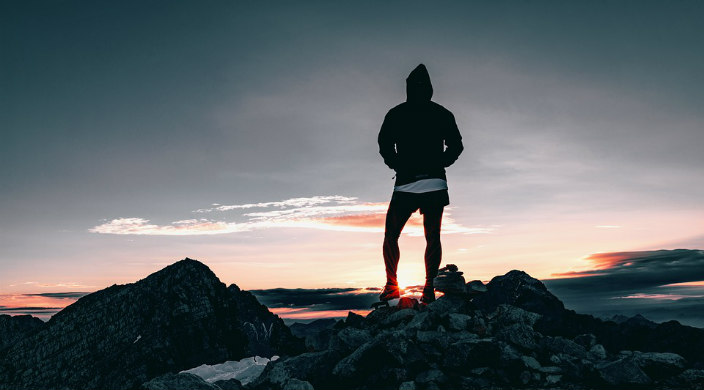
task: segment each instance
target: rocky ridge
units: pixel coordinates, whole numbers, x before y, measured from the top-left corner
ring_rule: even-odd
[[[420,305],[415,299],[403,298],[395,306],[379,308],[364,317],[350,312],[346,320],[319,321],[308,326],[293,326],[295,334],[305,337],[305,344],[250,294],[234,285],[225,287],[205,265],[187,258],[133,284],[113,287],[85,296],[43,325],[27,319],[4,323],[14,341],[0,348],[0,389],[208,389],[212,390],[317,389],[477,389],[482,388],[601,389],[605,388],[704,389],[704,330],[680,325],[675,321],[657,324],[639,316],[621,321],[605,321],[570,311],[538,280],[519,270],[494,278],[487,286],[477,280],[466,283],[457,267],[447,265],[439,275],[437,287],[446,294],[429,305]],[[214,364],[253,355],[268,356],[275,354],[284,356],[269,363],[259,377],[244,384],[235,378],[207,382],[197,375],[178,372],[204,364]]]
[[[0,351],[12,345],[28,335],[40,329],[44,326],[44,321],[30,315],[19,315],[11,316],[3,313],[0,317]]]
[[[205,363],[210,364],[251,356],[294,355],[303,351],[303,343],[290,332],[281,319],[271,313],[249,293],[241,290],[235,284],[226,287],[206,265],[188,258],[171,265],[135,283],[113,286],[85,296],[52,317],[48,322],[33,329],[28,334],[0,350],[0,389],[132,389],[159,375],[188,369]]]
[[[350,313],[347,318],[336,323],[323,338],[309,334],[307,347],[320,349],[271,362],[259,378],[244,388],[253,390],[305,388],[310,389],[391,389],[395,390],[434,389],[534,388],[547,389],[659,388],[664,389],[704,388],[704,367],[701,354],[689,354],[689,347],[676,342],[669,346],[647,343],[658,335],[660,326],[671,327],[676,324],[656,324],[636,319],[620,324],[603,321],[568,310],[541,282],[519,270],[495,278],[485,286],[486,293],[479,295],[470,293],[484,290],[474,281],[467,283],[464,290],[457,286],[458,274],[445,279],[454,281],[446,294],[427,306],[420,305],[412,299],[402,298],[396,306],[379,308],[365,317]],[[679,325],[674,331],[691,335],[690,342],[698,346],[704,339],[703,330]],[[620,346],[639,347],[626,350]],[[458,270],[446,269],[446,274]]]

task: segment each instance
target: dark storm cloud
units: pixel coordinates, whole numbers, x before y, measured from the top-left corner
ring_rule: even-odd
[[[372,303],[378,301],[378,292],[370,292],[353,288],[300,289],[293,289],[275,288],[277,289],[257,290],[249,290],[261,303],[271,308],[306,308],[311,311],[334,310],[345,310],[368,309]]]
[[[90,294],[90,292],[57,292],[55,293],[36,293],[22,294],[25,296],[37,296],[53,298],[65,299],[80,298],[86,295]]]
[[[567,293],[613,294],[623,293],[675,283],[699,281],[704,280],[704,251],[696,250],[680,249],[676,250],[667,250],[632,252],[603,253],[593,255],[588,258],[598,267],[594,270],[555,275],[571,277],[545,280],[545,284],[556,291]]]
[[[616,315],[630,316],[640,314],[656,322],[661,322],[674,319],[691,326],[704,327],[704,285],[675,285],[679,283],[704,281],[704,251],[679,249],[636,252],[603,253],[590,256],[595,266],[595,270],[567,273],[571,278],[548,279],[543,281],[549,290],[564,302],[567,308],[607,318]]]

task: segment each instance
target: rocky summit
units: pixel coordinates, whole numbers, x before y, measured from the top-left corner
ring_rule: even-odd
[[[259,377],[244,388],[254,390],[283,389],[391,389],[395,390],[432,389],[622,389],[626,388],[669,389],[704,389],[704,355],[692,351],[693,346],[700,347],[704,341],[704,330],[680,325],[675,322],[660,324],[637,318],[619,324],[600,320],[565,309],[561,301],[547,290],[543,283],[521,271],[513,271],[495,278],[485,286],[476,281],[468,282],[465,290],[474,294],[464,294],[457,284],[459,270],[447,268],[444,273],[449,292],[429,305],[410,305],[401,300],[397,306],[378,308],[365,317],[352,313],[332,326],[306,336],[309,352],[280,359],[269,364]],[[670,344],[655,340],[664,336]],[[681,342],[686,338],[691,345]]]
[[[3,338],[4,347],[0,347],[0,389],[133,389],[162,374],[174,373],[203,364],[212,364],[252,356],[295,355],[305,350],[302,341],[291,334],[281,319],[271,313],[250,294],[234,285],[226,287],[208,267],[198,261],[186,258],[132,284],[113,286],[85,296],[56,314],[44,325],[25,319],[12,325],[15,331],[11,340]],[[0,325],[9,329],[8,319],[2,318]]]
[[[687,327],[673,321],[657,324],[639,316],[609,322],[571,311],[538,280],[517,269],[496,277],[487,284],[475,280],[467,283],[456,266],[447,266],[434,282],[445,294],[426,306],[404,296],[395,306],[381,307],[364,316],[350,312],[345,320],[321,320],[293,326],[296,336],[250,294],[232,285],[226,288],[205,265],[187,258],[133,284],[111,287],[86,296],[42,324],[27,318],[12,319],[0,317],[0,327],[6,331],[0,351],[0,389],[105,389],[316,390],[336,389],[359,390],[386,389],[398,390],[465,389],[704,389],[704,329]],[[274,353],[281,357],[270,361],[259,375],[205,380],[197,375],[182,371],[205,364],[215,364],[256,355],[271,357]]]

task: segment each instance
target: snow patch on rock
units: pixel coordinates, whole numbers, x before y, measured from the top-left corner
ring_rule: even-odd
[[[270,359],[258,356],[255,356],[242,359],[238,361],[227,361],[221,364],[211,365],[204,364],[194,368],[182,371],[180,373],[188,373],[197,375],[207,382],[212,383],[221,380],[236,379],[245,385],[257,378],[263,371],[267,364],[271,361],[277,360],[279,356],[274,356]]]

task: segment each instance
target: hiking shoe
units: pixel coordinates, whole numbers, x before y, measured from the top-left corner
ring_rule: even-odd
[[[380,301],[387,301],[392,299],[396,299],[400,298],[400,290],[398,286],[394,285],[386,285],[383,290],[379,297]]]
[[[423,290],[423,293],[421,299],[421,303],[428,304],[435,301],[435,296],[434,287],[429,286],[425,286]]]

